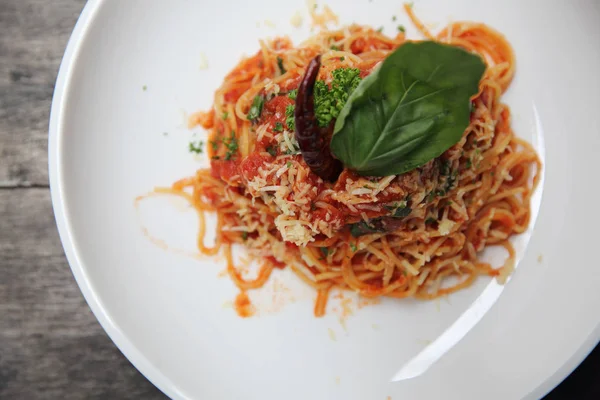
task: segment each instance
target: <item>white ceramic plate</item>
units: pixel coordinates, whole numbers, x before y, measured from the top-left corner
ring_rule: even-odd
[[[334,309],[322,320],[312,317],[313,294],[285,271],[275,275],[270,286],[254,298],[261,315],[241,320],[227,304],[236,292],[227,278],[218,278],[223,261],[194,258],[174,249],[193,251],[195,215],[172,201],[148,201],[136,213],[134,197],[193,173],[200,163],[185,150],[192,135],[185,126],[185,114],[210,107],[213,92],[241,55],[256,52],[258,38],[288,33],[296,42],[308,36],[305,3],[276,0],[250,2],[131,0],[127,1],[89,1],[68,45],[58,78],[52,109],[49,150],[52,197],[61,238],[75,277],[92,310],[115,343],[142,373],[170,397],[202,399],[428,399],[532,399],[541,397],[569,373],[598,341],[600,330],[600,271],[597,259],[598,218],[598,152],[600,148],[600,8],[598,2],[452,1],[416,1],[415,10],[424,21],[441,26],[451,20],[485,21],[505,34],[514,46],[518,62],[516,79],[504,99],[512,107],[515,131],[534,144],[544,158],[545,180],[532,205],[538,216],[534,229],[515,240],[521,261],[511,281],[503,288],[484,278],[469,289],[440,302],[394,301],[359,309],[341,325]],[[344,23],[359,22],[385,27],[390,34],[401,22],[415,35],[398,1],[366,0],[350,2],[329,1]],[[293,29],[289,19],[298,9],[305,15],[303,29]],[[168,251],[142,234],[141,225],[169,246]],[[392,377],[415,378],[392,382]],[[208,69],[199,68],[208,60]]]

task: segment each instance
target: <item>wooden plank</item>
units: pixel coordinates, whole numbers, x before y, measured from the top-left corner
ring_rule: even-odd
[[[50,106],[55,80],[64,49],[77,18],[84,4],[84,0],[1,0],[0,6],[0,187],[13,186],[46,186],[48,181],[47,166],[47,132]]]
[[[56,229],[48,189],[42,188],[0,190],[0,399],[32,399],[131,398],[160,399],[165,397],[131,365],[108,338],[87,306],[77,286],[65,259]]]

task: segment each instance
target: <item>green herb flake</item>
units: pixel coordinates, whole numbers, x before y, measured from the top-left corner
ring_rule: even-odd
[[[295,100],[296,99],[298,90],[296,89],[294,89],[288,92],[288,98],[293,99],[291,100]]]
[[[147,91],[147,85],[143,85],[142,89],[143,91]]]
[[[277,156],[277,151],[275,147],[273,146],[268,146],[266,149],[266,150],[270,155],[274,157]]]
[[[345,57],[343,56],[339,58],[340,61],[344,61],[345,59]]]
[[[402,25],[398,25],[397,28],[398,31],[402,33],[406,33],[404,32],[406,31],[404,26]]]
[[[377,29],[377,33],[378,31],[379,33],[383,32],[384,28],[385,27],[381,26]]]
[[[386,232],[385,230],[381,225],[381,219],[377,218],[369,221],[370,222],[362,221],[350,225],[350,232],[353,237],[359,237],[367,234],[380,233]]]
[[[283,65],[283,60],[282,58],[278,56],[277,59],[277,64],[279,68],[280,72],[282,75],[286,73],[286,70]]]
[[[228,115],[229,115],[227,111],[226,111],[224,112],[223,112],[222,116],[222,120],[226,120],[228,119]]]
[[[396,21],[397,19],[397,18],[394,14],[392,17],[392,21]]]
[[[190,142],[188,148],[190,153],[200,154],[203,152],[203,148],[204,142],[200,140],[201,141],[195,142]]]
[[[264,96],[260,95],[257,95],[254,99],[249,111],[247,117],[250,121],[254,121],[258,119],[261,115],[264,104]]]
[[[294,146],[294,150],[287,149],[285,152],[286,155],[295,155],[300,154],[300,149],[296,146]]]
[[[340,49],[337,45],[333,45],[329,47],[331,48],[329,49],[336,51],[340,51]]]
[[[212,141],[212,140],[209,142],[211,146],[213,151],[216,152],[218,149],[218,141]]]
[[[353,252],[356,252],[357,248],[357,247],[353,242],[352,244],[351,242],[350,247]]]
[[[319,248],[324,257],[327,257],[329,253],[329,249],[326,247],[321,247]]]
[[[470,157],[468,160],[467,158],[466,164],[467,165],[465,165],[467,169],[470,169],[472,166],[472,161]]]
[[[351,94],[361,82],[360,74],[360,70],[356,68],[339,68],[331,72],[333,77],[330,88],[324,81],[319,81],[315,82],[314,95],[315,113],[319,127],[326,127],[337,118]]]
[[[244,231],[244,233],[243,231],[241,235],[244,242],[245,241],[248,239],[248,232]]]
[[[427,225],[431,225],[436,223],[437,221],[436,219],[432,217],[428,217],[425,221],[426,226]]]
[[[288,105],[286,108],[286,124],[288,128],[291,132],[295,130],[295,115],[294,117],[295,106],[293,105]]]
[[[223,143],[227,149],[224,159],[227,161],[231,160],[235,155],[238,149],[238,144],[236,136],[234,131],[231,131],[231,135],[229,139],[227,139],[223,140]]]
[[[406,201],[402,201],[397,207],[394,211],[393,216],[393,217],[398,218],[403,218],[409,216],[412,211],[411,207],[408,207],[407,203]]]
[[[273,132],[283,132],[283,124],[281,122],[277,121],[274,126],[273,130],[275,131]]]

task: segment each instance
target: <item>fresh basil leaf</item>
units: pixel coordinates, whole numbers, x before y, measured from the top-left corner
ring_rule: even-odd
[[[331,143],[331,152],[348,167],[362,175],[377,176],[386,176],[404,173],[422,165],[441,154],[459,141],[469,123],[470,115],[470,97],[477,93],[479,82],[485,70],[485,63],[480,57],[459,48],[435,42],[408,42],[401,46],[386,58],[379,68],[364,79],[352,93],[337,118]]]

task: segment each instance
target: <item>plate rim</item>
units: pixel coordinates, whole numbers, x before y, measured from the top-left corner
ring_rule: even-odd
[[[55,84],[50,113],[48,136],[48,167],[51,198],[54,215],[59,235],[69,266],[79,288],[89,308],[108,336],[119,350],[138,371],[156,387],[170,398],[187,399],[188,397],[142,353],[113,320],[95,291],[92,283],[86,273],[73,237],[70,221],[66,211],[61,160],[64,122],[63,111],[69,99],[69,89],[81,49],[84,45],[88,31],[105,0],[89,0],[84,6],[71,34],[61,61]],[[529,399],[541,398],[547,394],[572,373],[600,342],[600,322],[579,345],[577,350],[563,361],[554,373],[548,376],[536,387],[521,397]]]

